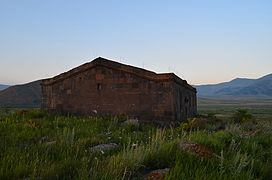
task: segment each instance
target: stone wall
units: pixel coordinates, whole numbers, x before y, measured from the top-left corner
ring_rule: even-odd
[[[175,119],[179,119],[184,120],[191,117],[195,116],[197,113],[197,103],[196,92],[195,92],[180,85],[175,83],[174,88],[174,109]]]
[[[173,95],[172,82],[155,82],[144,78],[120,71],[113,70],[102,66],[97,66],[97,67],[50,85],[43,86],[43,108],[52,111],[67,113],[87,115],[95,113],[99,115],[118,115],[122,114],[145,121],[155,120],[158,121],[174,121],[173,106]]]
[[[111,61],[98,58],[98,59],[61,74],[53,78],[42,81],[42,108],[51,112],[70,114],[107,116],[124,115],[144,121],[156,121],[157,123],[166,122],[181,121],[196,114],[196,90],[178,77],[171,73],[159,74],[130,66],[124,65]]]

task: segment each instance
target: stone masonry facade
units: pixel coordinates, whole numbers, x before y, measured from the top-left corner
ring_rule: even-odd
[[[172,73],[157,74],[147,70],[119,63],[99,57],[97,59],[54,77],[42,81],[42,109],[46,110],[53,113],[59,113],[64,114],[108,116],[124,115],[142,121],[151,121],[157,123],[174,123],[182,121],[197,114],[196,93],[196,89],[189,85],[186,81],[181,79]]]

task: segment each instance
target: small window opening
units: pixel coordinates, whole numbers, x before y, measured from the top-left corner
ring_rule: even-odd
[[[97,85],[97,90],[101,90],[102,88],[101,84],[99,82]]]

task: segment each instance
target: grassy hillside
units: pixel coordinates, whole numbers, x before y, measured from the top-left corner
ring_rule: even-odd
[[[222,118],[212,114],[192,119],[175,128],[162,129],[149,124],[138,124],[134,122],[128,122],[123,118],[89,118],[53,116],[38,110],[16,110],[2,109],[0,114],[0,179],[110,179],[138,179],[160,177],[164,176],[165,179],[271,179],[272,157],[272,112],[266,114],[270,119],[264,119],[256,116],[251,120],[246,121],[241,124],[235,124],[231,116]],[[166,173],[165,175],[154,170],[163,169]],[[104,149],[96,148],[103,143]],[[233,115],[233,111],[228,111],[227,115]],[[205,110],[200,110],[205,114]]]
[[[40,107],[41,101],[41,87],[40,85],[41,81],[35,81],[30,83],[21,85],[17,85],[9,87],[8,88],[1,91],[0,92],[0,107],[15,107],[17,108],[22,107],[26,108],[35,107]]]

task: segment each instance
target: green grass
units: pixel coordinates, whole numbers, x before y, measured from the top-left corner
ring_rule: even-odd
[[[164,179],[272,179],[272,123],[269,119],[272,115],[272,111],[260,110],[253,110],[253,120],[239,124],[235,124],[232,119],[235,108],[220,113],[226,116],[218,116],[218,109],[200,109],[201,114],[215,113],[214,115],[202,116],[187,122],[186,129],[184,125],[173,128],[162,129],[149,124],[132,125],[122,123],[125,119],[121,117],[109,118],[62,116],[53,116],[36,109],[28,110],[0,109],[0,179],[106,179],[143,179],[145,174],[155,169],[171,168]],[[180,142],[190,142],[204,146],[213,152],[213,157],[202,157],[194,153],[183,150],[180,146]],[[102,151],[94,152],[90,150],[93,146],[105,143],[118,143],[118,148],[108,151]],[[217,127],[225,126],[224,130]]]

